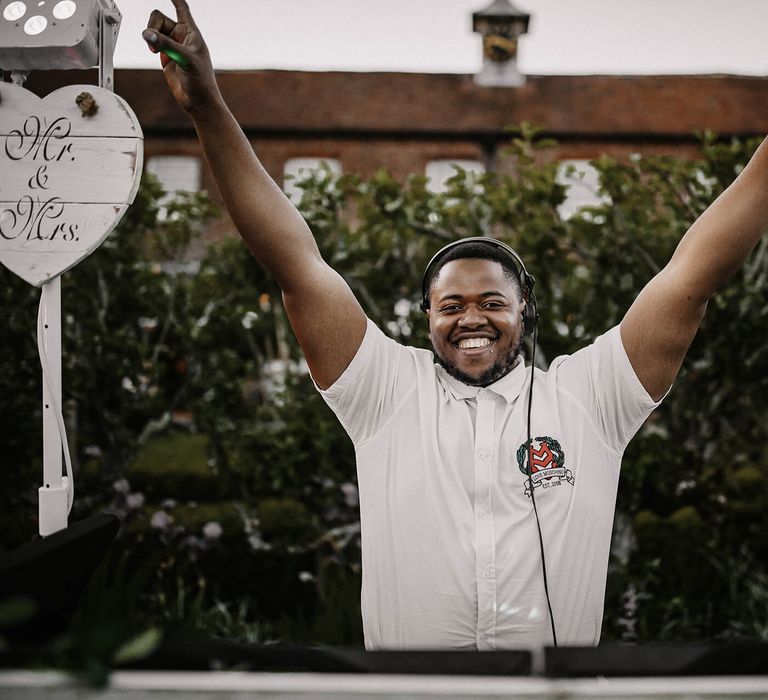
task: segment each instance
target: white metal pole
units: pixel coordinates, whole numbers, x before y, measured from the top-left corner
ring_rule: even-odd
[[[102,9],[99,20],[99,63],[98,67],[99,71],[98,78],[100,87],[110,91],[114,91],[114,75],[113,58],[115,47],[115,43],[114,26],[119,22],[120,18],[119,12],[115,6],[115,13]]]
[[[43,484],[39,490],[39,532],[41,536],[47,536],[67,527],[68,508],[68,481],[62,474],[62,442],[57,415],[62,405],[61,314],[61,280],[59,275],[42,286],[41,307],[42,317],[40,327],[46,362],[43,371]]]

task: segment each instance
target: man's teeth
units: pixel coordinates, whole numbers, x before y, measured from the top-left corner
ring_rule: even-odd
[[[462,349],[481,348],[490,345],[491,341],[489,338],[471,338],[459,341],[458,346]]]

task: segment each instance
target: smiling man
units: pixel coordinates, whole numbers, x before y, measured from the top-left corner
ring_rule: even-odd
[[[523,339],[523,330],[520,323],[526,304],[513,260],[493,244],[472,238],[459,246],[454,244],[429,265],[425,277],[426,294],[422,306],[430,321],[430,338],[437,360],[449,374],[470,385],[486,386],[501,378],[511,370],[518,359]]]
[[[743,263],[768,225],[768,146],[764,143],[737,179],[686,233],[666,267],[640,293],[620,324],[574,355],[555,358],[546,372],[526,368],[519,351],[523,334],[533,332],[536,317],[532,280],[513,251],[494,239],[463,240],[438,252],[425,273],[422,292],[434,352],[402,346],[386,336],[369,320],[344,280],[323,261],[308,226],[261,165],[219,93],[207,48],[184,0],[174,0],[177,20],[155,11],[143,36],[152,51],[160,53],[166,81],[177,101],[191,116],[207,159],[235,225],[258,261],[280,285],[287,313],[319,390],[355,443],[359,482],[363,554],[362,614],[367,648],[515,648],[559,642],[577,646],[599,641],[613,514],[621,457],[629,441],[671,386],[712,296]]]
[[[470,238],[451,243],[435,255],[424,275],[422,291],[434,353],[403,346],[386,337],[371,321],[353,358],[323,395],[355,443],[360,493],[363,548],[362,608],[366,643],[369,648],[453,648],[486,650],[498,648],[537,647],[550,643],[595,644],[599,640],[615,498],[622,452],[656,403],[635,375],[617,327],[574,355],[556,358],[546,372],[536,371],[535,396],[531,402],[532,369],[526,369],[520,350],[524,334],[533,332],[536,321],[533,281],[514,251],[492,238]]]

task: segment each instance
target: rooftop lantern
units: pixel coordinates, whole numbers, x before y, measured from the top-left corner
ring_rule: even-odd
[[[475,76],[475,81],[479,86],[494,87],[521,87],[525,82],[525,76],[519,73],[517,68],[518,38],[528,30],[530,15],[514,7],[509,0],[494,0],[488,7],[472,14],[473,31],[481,34],[483,38],[483,65],[480,73]]]

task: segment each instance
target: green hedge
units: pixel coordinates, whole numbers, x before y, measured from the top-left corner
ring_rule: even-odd
[[[353,449],[340,427],[311,385],[275,287],[236,239],[209,248],[197,274],[175,273],[159,262],[180,260],[213,210],[202,194],[178,198],[163,222],[157,219],[158,185],[148,178],[126,220],[102,248],[64,278],[64,393],[77,426],[71,443],[81,469],[75,517],[108,507],[124,515],[126,524],[116,550],[135,564],[152,561],[152,572],[139,588],[147,614],[165,624],[187,623],[233,636],[359,644],[359,533]],[[538,359],[541,364],[584,345],[619,321],[641,287],[665,264],[687,227],[736,175],[758,143],[702,136],[699,158],[637,157],[621,163],[604,156],[594,161],[604,202],[564,220],[557,211],[566,194],[547,143],[526,125],[513,134],[508,148],[517,166],[511,175],[456,173],[444,194],[431,193],[420,175],[399,183],[383,170],[367,180],[321,172],[306,178],[300,206],[326,259],[343,275],[375,322],[396,339],[426,347],[426,325],[418,309],[420,272],[435,248],[455,236],[493,234],[517,248],[536,277],[541,320]],[[768,297],[765,292],[767,241],[763,241],[738,277],[715,298],[671,394],[635,438],[624,458],[608,583],[603,639],[678,640],[768,636],[768,487],[768,421]],[[33,334],[36,292],[1,270],[0,423],[18,427],[0,434],[5,465],[0,517],[21,526],[3,528],[2,547],[8,549],[33,536],[40,440],[40,379]],[[201,529],[211,521],[222,527],[221,537],[206,540]],[[165,529],[151,525],[158,510],[174,519]],[[192,426],[179,426],[179,416],[192,416]]]

